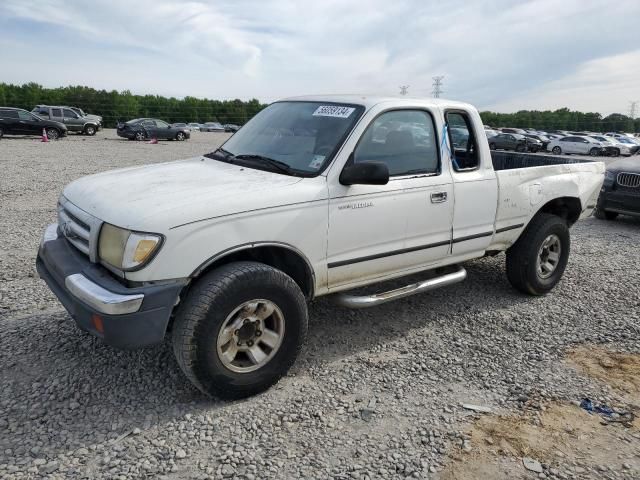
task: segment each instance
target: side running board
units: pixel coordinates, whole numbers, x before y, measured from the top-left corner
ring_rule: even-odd
[[[339,293],[333,296],[333,301],[339,305],[344,307],[356,309],[371,307],[416,294],[425,292],[457,283],[466,279],[467,273],[463,267],[459,266],[455,271],[420,282],[402,287],[392,290],[371,295],[367,295],[359,296],[347,293]]]

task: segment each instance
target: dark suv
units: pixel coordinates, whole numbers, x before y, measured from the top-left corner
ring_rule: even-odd
[[[59,106],[38,105],[31,111],[40,117],[62,123],[66,125],[69,131],[86,134],[92,136],[98,131],[99,123],[94,119],[81,116],[69,107]]]
[[[50,120],[44,119],[25,110],[17,108],[7,107],[0,107],[0,138],[5,134],[20,135],[42,135],[44,129],[49,139],[56,139],[67,135],[67,127],[62,123]]]

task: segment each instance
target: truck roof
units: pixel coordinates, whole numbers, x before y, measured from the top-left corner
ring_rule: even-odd
[[[400,106],[405,104],[408,105],[417,105],[441,107],[443,106],[450,107],[471,107],[470,104],[438,98],[428,98],[401,96],[387,96],[360,94],[338,94],[334,95],[310,95],[291,97],[280,99],[280,101],[306,101],[336,103],[343,103],[361,105],[368,109],[380,103],[392,103]]]

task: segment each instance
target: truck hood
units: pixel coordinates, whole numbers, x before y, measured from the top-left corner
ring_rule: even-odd
[[[203,157],[197,157],[186,160],[115,170],[81,178],[68,185],[63,193],[68,200],[86,212],[102,220],[120,227],[136,230],[161,233],[171,228],[197,221],[231,215],[238,213],[316,199],[323,195],[318,188],[310,189],[297,187],[304,179],[227,163]]]

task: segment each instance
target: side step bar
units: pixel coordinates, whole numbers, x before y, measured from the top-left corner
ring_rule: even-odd
[[[459,266],[455,271],[433,278],[420,282],[389,291],[371,295],[358,296],[347,293],[339,293],[334,296],[334,302],[341,306],[354,309],[366,308],[380,305],[394,300],[429,291],[442,287],[448,286],[465,280],[467,276],[467,272],[463,267]]]

